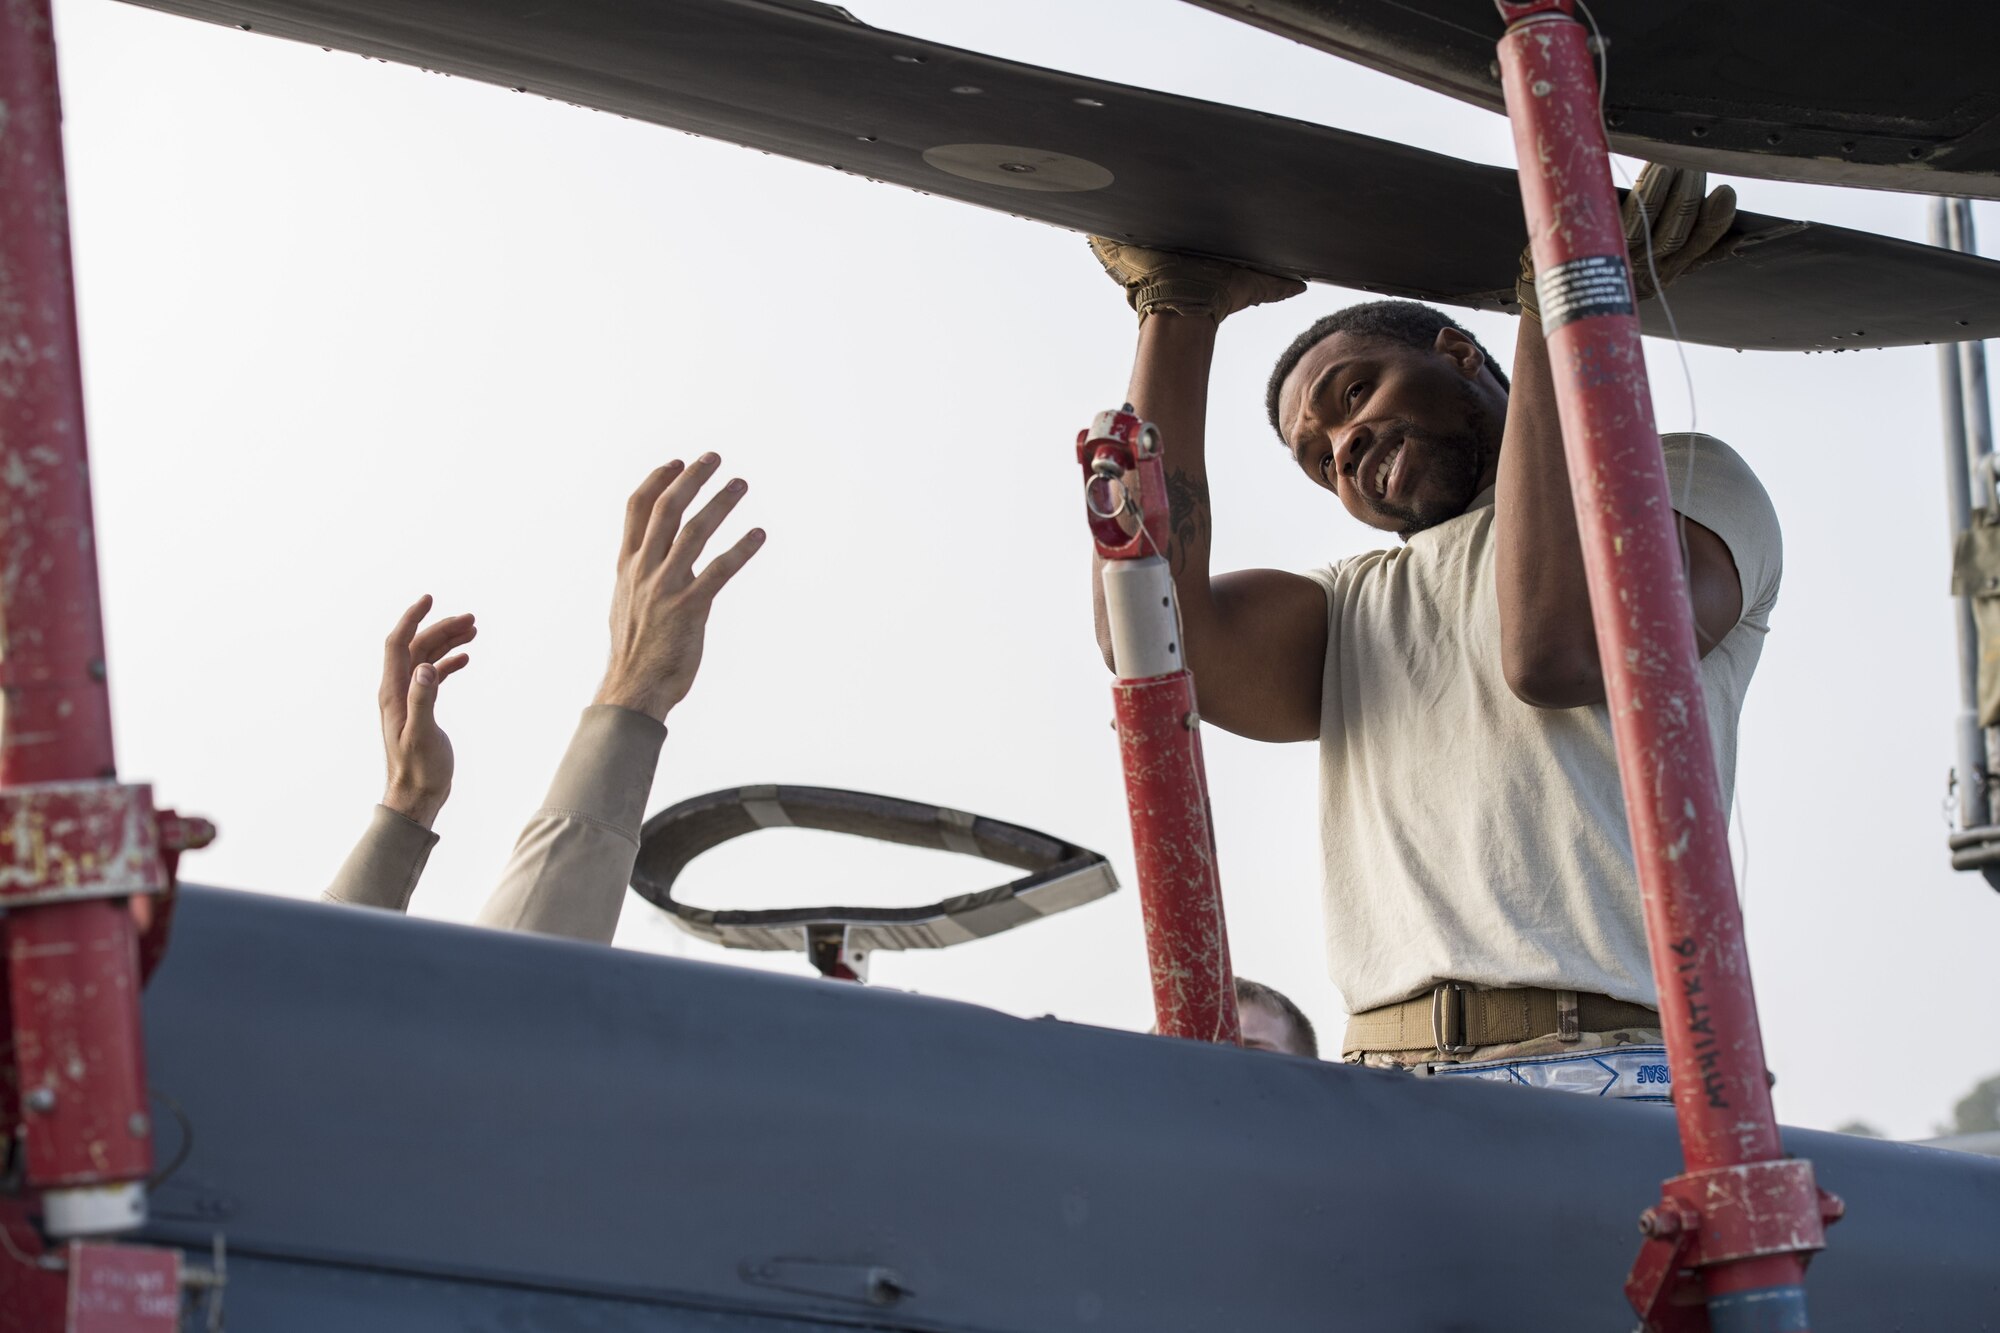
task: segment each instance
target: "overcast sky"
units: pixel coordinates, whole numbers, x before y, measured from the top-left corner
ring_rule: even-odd
[[[191,879],[299,897],[317,893],[362,827],[382,782],[373,698],[382,633],[419,592],[481,619],[472,668],[446,685],[440,711],[461,766],[415,913],[466,920],[485,898],[598,676],[622,499],[654,464],[715,448],[752,486],[733,527],[765,526],[770,543],[721,600],[701,681],[671,723],[652,808],[726,785],[781,781],[887,792],[1023,823],[1108,852],[1129,888],[1109,900],[977,946],[875,959],[875,982],[1032,1013],[1138,1029],[1150,1008],[1105,674],[1093,642],[1072,445],[1075,430],[1123,395],[1132,316],[1071,233],[495,88],[93,0],[57,2],[93,460],[121,767],[172,805],[215,817],[222,839],[184,865]],[[1925,349],[1815,357],[1695,349],[1688,354],[1702,427],[1731,441],[1766,481],[1785,527],[1786,581],[1744,720],[1738,785],[1750,940],[1781,1117],[1818,1127],[1862,1116],[1901,1136],[1924,1135],[2000,1056],[1988,1026],[2000,894],[1948,870],[1943,807],[1955,699],[1935,354]],[[990,53],[1398,139],[1470,159],[1512,164],[1503,120],[1168,0],[854,0],[864,22]],[[1321,956],[1313,747],[1259,745],[1205,732],[1236,967],[1298,998],[1335,1048],[1343,1014]],[[1210,421],[1217,566],[1309,567],[1369,548],[1376,540],[1303,479],[1267,436],[1260,396],[1270,361],[1299,328],[1359,294],[1321,287],[1226,325]],[[707,906],[923,901],[1004,878],[980,862],[793,831],[748,838],[702,858],[684,878],[684,897]],[[1744,207],[1922,239],[1924,199],[1737,180]],[[619,943],[718,958],[630,898]],[[1691,414],[1672,347],[1650,346],[1662,428],[1686,428]],[[1507,359],[1513,320],[1468,313],[1466,325]],[[732,955],[728,961],[805,970],[797,955]]]

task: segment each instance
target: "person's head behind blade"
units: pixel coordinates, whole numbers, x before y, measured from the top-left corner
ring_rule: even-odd
[[[1241,977],[1236,977],[1235,988],[1244,1048],[1318,1058],[1317,1037],[1312,1023],[1292,1000],[1272,987]]]
[[[1506,412],[1509,379],[1485,348],[1440,311],[1413,301],[1383,300],[1349,307],[1314,322],[1278,359],[1267,386],[1267,411],[1272,425],[1309,479],[1331,491],[1360,522],[1405,538],[1466,512],[1476,494],[1493,483]]]

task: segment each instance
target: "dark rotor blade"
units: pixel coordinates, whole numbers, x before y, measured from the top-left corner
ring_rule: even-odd
[[[1765,0],[1750,4],[1697,0],[1599,4],[1593,11],[1611,55],[1604,105],[1614,151],[1734,174],[1804,182],[1997,199],[2000,193],[2000,25],[1984,7],[1957,0],[1917,0],[1892,6],[1858,0]],[[1491,66],[1504,23],[1488,0],[1190,0],[1195,4],[1476,105],[1503,111],[1501,90]]]
[[[155,8],[517,88],[1075,229],[1210,254],[1342,286],[1461,305],[1497,306],[1510,298],[1524,226],[1513,173],[1330,128],[1002,61],[869,28],[834,9],[797,0],[575,0],[535,7],[457,0],[145,0]],[[1745,215],[1738,225],[1742,254],[1691,277],[1672,294],[1681,335],[1689,341],[1745,348],[1824,350],[2000,336],[2000,263],[1852,231]],[[1647,328],[1667,331],[1655,304]]]

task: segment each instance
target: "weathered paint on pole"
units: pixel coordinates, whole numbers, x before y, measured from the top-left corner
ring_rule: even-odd
[[[0,724],[0,857],[9,873],[0,898],[14,902],[1,924],[10,1008],[0,1120],[22,1126],[26,1183],[43,1197],[45,1230],[78,1233],[115,1230],[143,1221],[143,1182],[153,1163],[139,1018],[136,931],[128,894],[156,891],[163,873],[146,789],[116,786],[86,449],[55,54],[48,0],[10,0],[0,8],[0,678],[5,702]],[[147,864],[128,882],[96,853],[93,829],[142,840]],[[74,803],[51,816],[50,792]]]
[[[85,435],[55,59],[48,4],[11,0],[0,9],[0,260],[0,665],[6,696],[4,732],[0,732],[0,785],[111,778],[115,773]]]
[[[1183,663],[1178,615],[1165,559],[1169,518],[1158,433],[1127,410],[1103,413],[1078,438],[1078,460],[1084,467],[1086,507],[1102,570],[1115,664],[1114,704],[1158,1030],[1168,1035],[1227,1043],[1241,1042],[1199,729],[1194,679]]]
[[[1192,673],[1186,671],[1147,680],[1119,680],[1114,686],[1115,717],[1133,836],[1135,863],[1159,1031],[1169,1035],[1233,1043],[1241,1038],[1219,883]]]
[[[1501,2],[1508,26],[1499,53],[1588,583],[1641,888],[1687,1174],[1669,1183],[1641,1267],[1678,1236],[1700,1234],[1648,1281],[1669,1289],[1683,1266],[1699,1269],[1710,1326],[1718,1330],[1805,1330],[1804,1255],[1822,1244],[1822,1219],[1808,1165],[1785,1162],[1773,1109],[1727,839],[1727,816],[1707,723],[1681,548],[1645,370],[1618,200],[1612,184],[1588,39],[1567,1]],[[1664,1328],[1685,1317],[1642,1305],[1640,1314]],[[1670,1204],[1696,1210],[1688,1226]]]

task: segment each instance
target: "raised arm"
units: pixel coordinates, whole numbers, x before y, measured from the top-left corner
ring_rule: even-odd
[[[610,665],[591,706],[586,709],[540,809],[530,819],[490,900],[477,917],[485,925],[608,943],[613,937],[638,850],[640,829],[671,710],[687,696],[701,662],[707,620],[715,596],[762,545],[765,533],[754,528],[697,572],[694,567],[706,544],[748,489],[740,479],[730,481],[690,518],[682,519],[721,463],[712,452],[684,467],[678,460],[652,473],[628,501],[612,608]]]
[[[1325,594],[1313,580],[1284,571],[1261,569],[1210,576],[1212,523],[1205,450],[1208,384],[1219,321],[1239,309],[1291,296],[1304,289],[1298,282],[1206,259],[1124,246],[1097,238],[1091,246],[1142,318],[1128,398],[1137,413],[1161,429],[1172,526],[1169,559],[1181,618],[1185,660],[1194,674],[1203,718],[1240,735],[1269,742],[1316,739],[1326,638]],[[1092,558],[1093,600],[1098,641],[1110,666],[1111,649],[1099,560]]]
[[[436,839],[431,827],[449,795],[454,771],[451,743],[436,721],[435,706],[441,682],[468,664],[468,655],[456,651],[474,638],[477,630],[470,613],[449,617],[417,630],[433,599],[427,594],[406,610],[386,639],[378,702],[387,770],[384,795],[363,835],[322,897],[329,901],[404,911]]]
[[[1538,708],[1568,708],[1603,702],[1605,690],[1557,411],[1549,350],[1541,327],[1531,269],[1524,253],[1523,306],[1496,485],[1494,522],[1495,568],[1505,678],[1516,697]],[[1627,229],[1642,300],[1658,293],[1649,270],[1657,270],[1662,284],[1713,256],[1734,215],[1733,193],[1725,185],[1704,202],[1705,173],[1649,165],[1627,201]],[[1717,534],[1690,519],[1681,519],[1698,648],[1704,656],[1734,627],[1742,612],[1742,586],[1728,547]],[[1652,239],[1652,263],[1648,262],[1641,217]]]

